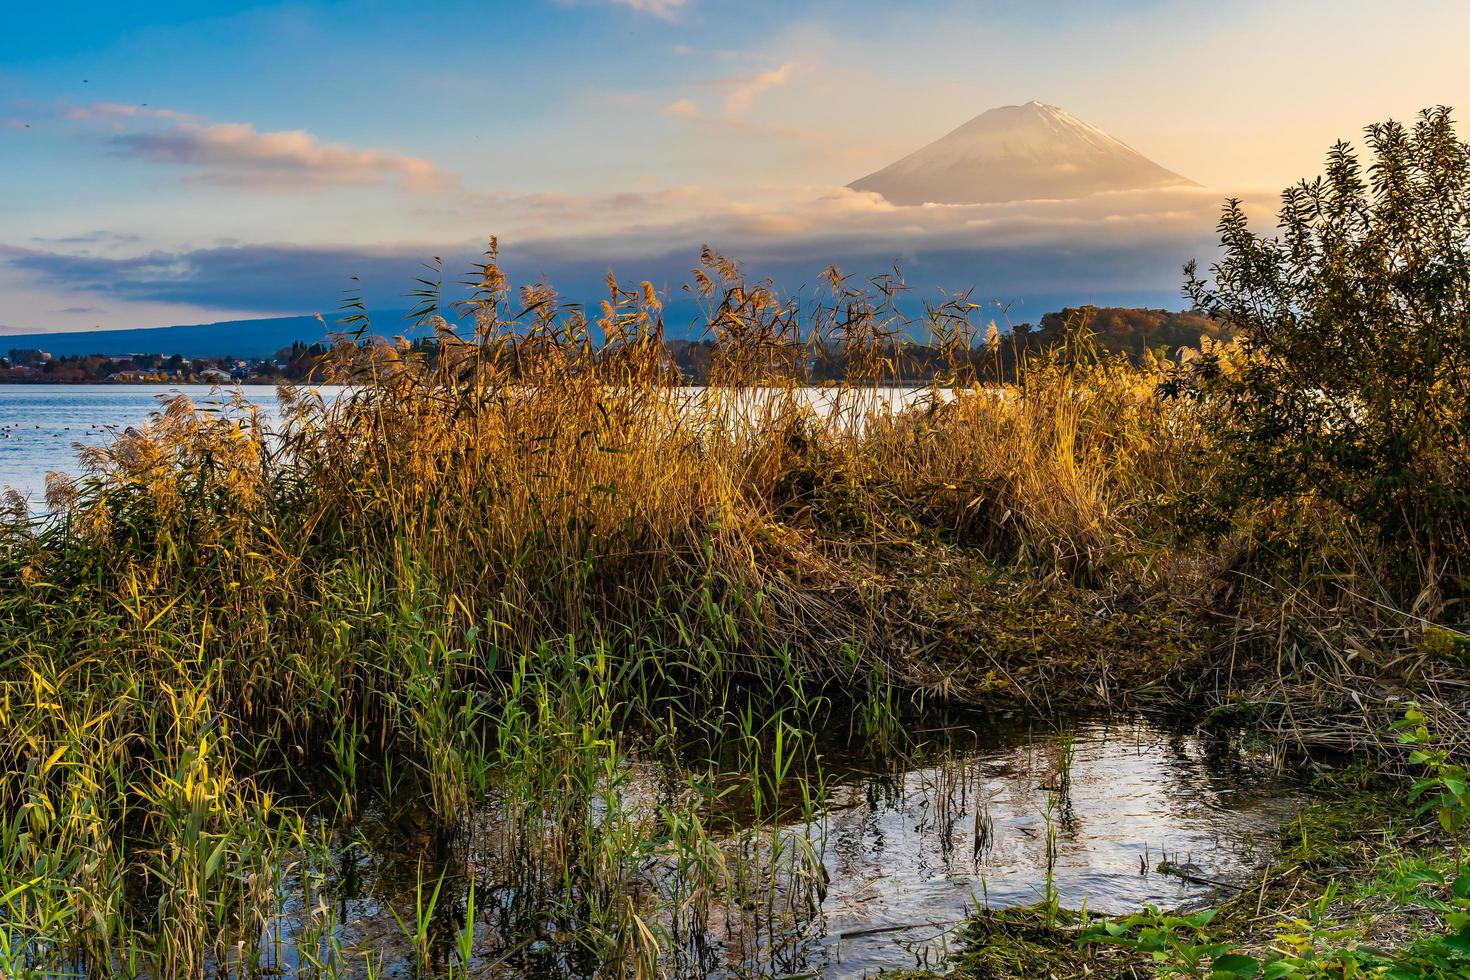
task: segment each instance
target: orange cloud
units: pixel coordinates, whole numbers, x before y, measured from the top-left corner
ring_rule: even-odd
[[[691,119],[698,119],[701,115],[701,111],[697,103],[688,98],[681,98],[665,107],[663,112],[668,115],[680,118]]]

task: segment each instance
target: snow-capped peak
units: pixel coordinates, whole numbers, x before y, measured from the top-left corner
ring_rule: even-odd
[[[895,205],[915,205],[927,203],[964,204],[1081,197],[1100,192],[1189,185],[1193,182],[1161,167],[1113,137],[1056,106],[1034,101],[987,110],[938,140],[892,164],[849,185],[853,189],[878,192]]]

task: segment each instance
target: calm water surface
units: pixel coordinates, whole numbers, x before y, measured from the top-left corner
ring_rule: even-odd
[[[183,392],[201,406],[224,401],[229,391],[200,386],[132,385],[36,385],[0,384],[0,488],[15,489],[28,498],[33,508],[42,504],[46,474],[53,471],[74,475],[79,471],[76,446],[103,444],[113,432],[144,422],[160,405],[160,400]],[[248,385],[241,388],[248,399],[269,414],[276,404],[276,390],[271,385]]]
[[[867,977],[888,970],[942,966],[953,952],[958,924],[978,907],[1000,908],[1037,903],[1045,898],[1050,834],[1054,888],[1061,906],[1124,914],[1151,902],[1168,908],[1204,904],[1248,887],[1270,855],[1276,832],[1305,802],[1301,787],[1234,745],[1138,720],[1079,723],[1064,735],[1011,722],[949,720],[918,734],[931,746],[905,762],[879,763],[833,736],[821,755],[829,789],[813,821],[782,826],[780,834],[810,839],[820,855],[829,882],[817,903],[771,934],[753,935],[740,909],[715,910],[706,933],[673,950],[665,966],[671,976],[782,976]],[[492,803],[468,818],[465,838],[448,849],[404,829],[418,824],[400,809],[377,806],[339,833],[353,841],[324,886],[342,915],[336,936],[349,955],[382,955],[388,975],[410,976],[412,956],[398,920],[412,921],[416,880],[445,874],[441,935],[461,929],[469,884],[475,884],[479,976],[577,976],[537,908],[518,908],[518,895],[486,842],[505,832]],[[637,775],[650,799],[658,799],[662,783],[657,765],[645,765]],[[295,931],[289,906],[281,935]],[[1069,774],[1063,777],[1067,743],[1073,756]]]

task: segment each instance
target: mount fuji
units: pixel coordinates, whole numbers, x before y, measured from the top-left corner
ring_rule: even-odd
[[[847,185],[854,190],[876,192],[895,205],[1002,203],[1027,200],[1073,199],[1105,192],[1199,185],[1155,163],[1122,142],[1056,106],[1034,101],[1021,105],[994,108],[974,118],[938,140],[885,167]]]

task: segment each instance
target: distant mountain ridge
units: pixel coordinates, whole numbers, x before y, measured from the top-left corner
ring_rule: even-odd
[[[855,190],[876,192],[895,205],[1003,203],[1026,200],[1078,199],[1095,193],[1199,185],[1151,161],[1126,144],[1056,106],[1035,101],[991,109],[917,151],[848,185]]]
[[[141,354],[179,354],[186,357],[265,359],[298,341],[309,345],[327,341],[329,334],[347,331],[335,315],[323,315],[327,326],[314,315],[222,321],[216,323],[142,328],[122,328],[6,334],[0,334],[0,357],[12,349],[41,349],[56,357],[96,355],[114,357]],[[406,311],[373,312],[370,335],[386,338],[397,336],[419,336],[408,321]],[[692,305],[669,304],[665,311],[693,312]],[[669,337],[681,337],[688,332],[671,323],[668,328]]]
[[[314,315],[223,321],[206,324],[6,334],[0,334],[0,358],[13,349],[40,349],[56,357],[95,355],[113,357],[142,354],[179,354],[186,357],[260,359],[268,358],[297,342],[312,344],[329,340],[329,334],[349,331],[335,316],[324,316],[326,326]],[[370,335],[379,337],[420,336],[422,331],[414,332],[405,311],[373,312]],[[671,337],[680,337],[687,332],[671,325],[668,332]]]
[[[325,339],[326,331],[321,321],[314,316],[285,317],[228,321],[207,324],[129,329],[116,329],[0,335],[0,356],[14,348],[43,350],[55,356],[101,355],[112,356],[153,353],[178,354],[188,357],[267,358],[298,340],[309,344]]]

